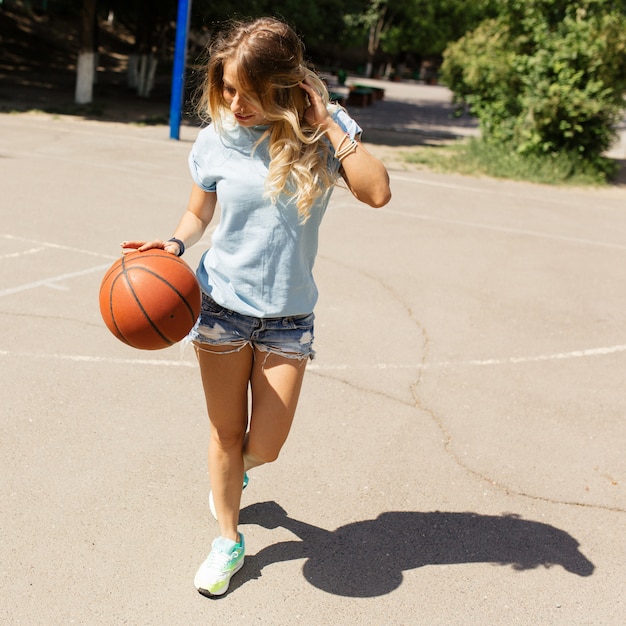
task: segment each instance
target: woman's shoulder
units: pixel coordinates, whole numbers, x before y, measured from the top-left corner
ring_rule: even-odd
[[[194,146],[194,150],[205,152],[209,151],[222,150],[227,147],[235,145],[237,142],[236,134],[233,129],[226,125],[213,121],[198,132]]]

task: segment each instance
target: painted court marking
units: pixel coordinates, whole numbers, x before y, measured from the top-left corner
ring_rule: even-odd
[[[28,255],[37,253],[45,250],[45,247],[35,247],[37,248],[32,248],[18,252],[12,253],[8,253],[0,255],[0,260],[12,258],[18,258],[24,256],[28,256]]]
[[[6,296],[44,286],[59,289],[64,289],[62,286],[55,284],[63,281],[74,278],[97,272],[102,272],[110,267],[110,263],[107,263],[76,272],[68,273],[46,278],[40,280],[27,283],[14,287],[0,290],[0,297]]]
[[[105,254],[87,249],[78,248],[57,243],[44,241],[8,234],[0,234],[0,238],[3,238],[7,240],[18,241],[33,244],[42,248],[47,248],[63,250],[106,259],[113,261],[116,257],[109,254]]]
[[[486,224],[475,222],[410,213],[389,209],[382,208],[376,210],[385,213],[405,217],[410,219],[414,219],[449,224],[455,226],[460,226],[494,232],[530,237],[581,245],[594,246],[620,250],[626,250],[626,245],[583,238],[570,237],[561,235],[556,235],[538,231]]]
[[[116,257],[89,250],[82,249],[51,242],[41,241],[23,237],[6,234],[0,234],[0,238],[7,240],[17,241],[31,244],[35,244],[35,247],[13,253],[8,253],[0,256],[0,260],[12,258],[19,258],[23,256],[43,252],[47,249],[55,249],[108,259],[108,264],[99,265],[74,272],[43,278],[39,280],[21,284],[10,288],[0,289],[0,297],[11,295],[40,287],[48,287],[56,289],[66,289],[57,283],[96,272],[102,272],[109,268],[112,262]]]
[[[338,371],[354,369],[411,369],[420,370],[464,366],[472,366],[479,367],[544,362],[601,356],[626,352],[626,344],[551,354],[535,355],[493,359],[477,359],[417,364],[402,364],[384,363],[356,366],[345,364],[327,365],[311,364],[307,367],[313,371]],[[57,283],[74,278],[106,270],[116,257],[50,242],[45,242],[1,233],[1,238],[34,244],[36,246],[16,253],[8,253],[0,256],[0,260],[35,254],[49,248],[106,258],[109,262],[79,271],[41,279],[6,289],[0,290],[0,297],[9,295],[40,287],[64,288]],[[543,232],[405,212],[387,208],[383,208],[376,211],[408,218],[449,224],[455,226],[550,240],[566,243],[601,247],[626,251],[626,245],[602,241],[551,234]],[[17,352],[0,350],[0,356],[62,360],[87,363],[103,363],[179,367],[196,367],[196,361],[166,359],[122,358],[82,355]],[[476,193],[489,193],[503,195],[515,195],[505,191],[481,188],[475,186],[436,182],[394,175],[394,179],[415,183],[448,188]]]
[[[541,355],[535,355],[493,359],[478,359],[454,361],[446,361],[418,364],[405,364],[377,363],[368,365],[328,364],[310,364],[306,367],[312,371],[344,371],[364,369],[375,370],[404,370],[408,369],[419,370],[428,370],[472,366],[477,367],[521,364],[604,356],[626,352],[626,345],[604,347]],[[18,351],[0,350],[0,357],[59,360],[81,363],[126,365],[143,365],[165,367],[184,367],[195,368],[198,364],[194,361],[170,359],[127,358],[51,353],[40,353],[25,351]]]

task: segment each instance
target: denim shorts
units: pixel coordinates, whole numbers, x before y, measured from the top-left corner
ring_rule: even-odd
[[[237,313],[220,305],[203,292],[201,313],[188,339],[206,349],[210,346],[233,346],[225,353],[238,351],[248,344],[263,352],[277,354],[284,357],[300,360],[313,359],[315,354],[312,346],[314,337],[314,313],[294,316],[271,318],[258,318]]]

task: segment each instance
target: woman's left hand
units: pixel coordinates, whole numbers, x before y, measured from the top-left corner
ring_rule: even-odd
[[[361,201],[373,207],[379,207],[385,205],[391,197],[388,174],[384,165],[366,150],[364,146],[356,139],[355,148],[341,162],[341,173],[349,188],[355,197]],[[306,78],[300,85],[309,97],[310,105],[304,112],[304,120],[313,127],[324,133],[336,151],[346,137],[346,132],[330,115],[321,96]]]
[[[333,122],[321,96],[313,86],[309,84],[308,79],[300,83],[300,87],[305,91],[308,96],[311,105],[304,111],[304,118],[307,123],[322,130],[327,130],[328,125]]]

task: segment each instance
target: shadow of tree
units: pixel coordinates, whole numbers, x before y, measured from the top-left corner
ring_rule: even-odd
[[[614,159],[616,164],[616,172],[614,177],[612,181],[614,185],[626,185],[626,159]]]
[[[395,132],[395,141],[388,145],[418,145],[424,142],[424,138],[448,141],[478,135],[478,121],[466,112],[458,116],[456,104],[444,102],[430,102],[385,100],[368,107],[351,107],[347,110],[365,131],[364,140],[370,143],[388,143]],[[380,133],[385,133],[381,139]]]
[[[428,565],[475,563],[490,563],[513,566],[516,571],[559,565],[572,574],[585,577],[593,574],[594,566],[580,551],[578,542],[567,533],[547,524],[522,519],[515,515],[490,516],[467,512],[386,512],[374,519],[352,523],[331,532],[292,518],[275,501],[249,505],[241,511],[241,524],[257,524],[266,528],[282,527],[294,533],[300,540],[278,543],[246,558],[246,566],[232,582],[234,588],[261,576],[263,568],[273,563],[306,558],[303,570],[304,577],[315,587],[336,595],[354,597],[372,597],[387,594],[401,585],[404,571]]]

